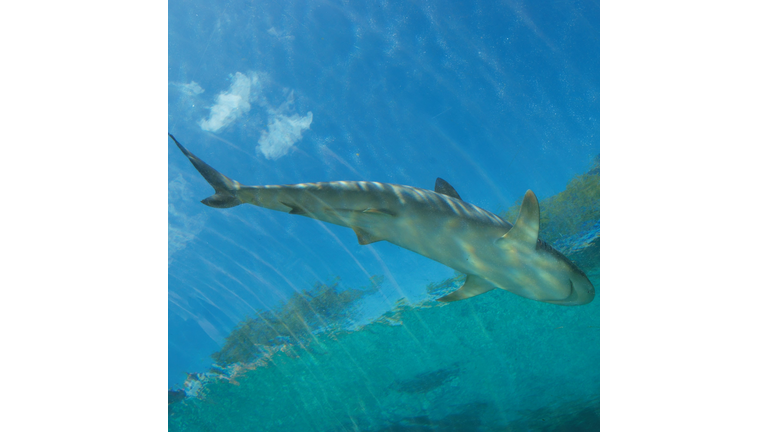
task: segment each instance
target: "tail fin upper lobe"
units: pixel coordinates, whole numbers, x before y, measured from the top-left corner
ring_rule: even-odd
[[[237,192],[240,187],[239,183],[228,178],[198,158],[190,152],[176,140],[174,136],[169,133],[169,136],[176,144],[193,165],[215,190],[215,194],[201,201],[204,204],[216,208],[227,208],[236,206],[242,203],[237,196]]]

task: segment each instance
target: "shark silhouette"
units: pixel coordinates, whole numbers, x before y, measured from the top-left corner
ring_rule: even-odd
[[[462,200],[453,187],[441,178],[437,178],[434,192],[414,187],[374,182],[342,181],[283,185],[245,186],[223,175],[195,156],[169,134],[171,138],[193,165],[215,190],[215,194],[203,200],[203,204],[216,208],[228,208],[243,204],[250,204],[295,215],[299,215],[350,228],[355,232],[360,246],[384,240],[434,260],[468,275],[463,287],[437,300],[448,302],[469,298],[499,288],[529,299],[560,305],[582,305],[592,301],[595,294],[594,287],[584,273],[562,254],[538,237],[540,216],[538,200],[531,190],[526,192],[516,221],[513,225],[496,215]]]

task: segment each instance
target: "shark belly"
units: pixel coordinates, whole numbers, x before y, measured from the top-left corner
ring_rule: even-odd
[[[488,258],[493,257],[493,241],[505,233],[509,228],[501,224],[485,224],[480,221],[465,218],[453,212],[419,208],[415,206],[404,209],[403,214],[390,224],[369,228],[393,244],[412,251],[452,268],[462,273],[480,275],[487,273],[497,260]]]
[[[498,246],[497,241],[511,228],[512,224],[493,223],[466,217],[449,212],[436,212],[423,211],[406,213],[379,234],[392,243],[441,263],[462,273],[485,280],[488,285],[506,290],[526,298],[539,301],[561,301],[571,296],[570,279],[573,271],[557,257],[533,248],[522,246],[512,249]]]
[[[468,207],[458,209],[443,205],[443,199],[430,191],[420,191],[372,182],[333,182],[280,186],[256,187],[258,199],[251,203],[264,207],[312,218],[350,228],[374,241],[384,240],[438,262],[460,272],[481,278],[491,285],[533,300],[544,301],[560,301],[570,296],[567,268],[560,265],[559,261],[532,248],[520,247],[513,250],[501,250],[495,242],[513,226],[509,223],[497,221],[478,208]]]
[[[482,279],[489,289],[500,288],[531,300],[559,302],[570,297],[569,269],[554,257],[530,247],[499,247],[496,241],[511,229],[512,225],[483,210],[468,204],[458,208],[441,196],[430,191],[373,182],[331,182],[276,186],[241,187],[241,200],[258,206],[312,218],[352,229],[357,233],[361,245],[383,240],[431,259],[462,273]]]
[[[477,208],[454,209],[446,199],[431,191],[370,182],[332,182],[281,186],[262,186],[245,188],[241,191],[249,203],[263,207],[308,217],[366,232],[372,239],[383,240],[412,251],[464,273],[481,274],[490,270],[498,259],[487,260],[495,255],[493,241],[509,230],[510,224]]]

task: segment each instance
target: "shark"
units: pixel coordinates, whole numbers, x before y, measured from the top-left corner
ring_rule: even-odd
[[[249,204],[294,215],[311,218],[353,229],[361,246],[386,241],[426,257],[467,275],[464,284],[457,290],[437,299],[443,303],[471,298],[495,289],[501,289],[531,300],[566,306],[590,304],[595,295],[594,287],[585,273],[561,253],[539,237],[540,211],[538,200],[530,189],[525,194],[514,225],[496,215],[464,201],[453,187],[443,179],[437,178],[434,191],[410,186],[364,181],[341,181],[276,185],[246,186],[223,175],[190,152],[169,133],[170,137],[201,175],[213,188],[216,193],[200,201],[205,205],[220,209]]]

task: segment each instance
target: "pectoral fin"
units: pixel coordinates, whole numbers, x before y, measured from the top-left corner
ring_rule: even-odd
[[[481,277],[469,275],[462,287],[452,293],[438,299],[436,300],[443,302],[450,302],[470,298],[479,295],[497,288],[494,284]]]
[[[540,211],[538,201],[534,193],[529,189],[525,195],[516,221],[513,227],[496,241],[502,244],[505,242],[514,242],[517,247],[521,245],[535,249],[538,238],[540,219]]]

